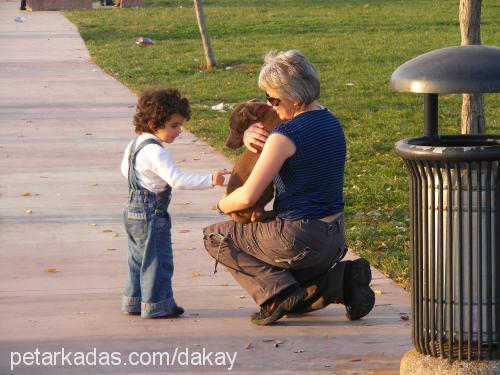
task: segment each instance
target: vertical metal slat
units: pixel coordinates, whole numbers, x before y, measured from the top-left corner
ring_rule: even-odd
[[[476,176],[477,184],[476,194],[477,194],[477,243],[477,281],[477,341],[478,359],[480,360],[482,356],[482,307],[483,303],[482,294],[482,197],[481,168],[481,164],[480,160],[477,164]]]
[[[441,359],[445,357],[444,353],[443,336],[443,273],[444,269],[443,264],[443,213],[444,209],[443,192],[444,191],[442,174],[440,165],[436,162],[436,171],[437,173],[439,190],[438,195],[438,221],[437,238],[438,242],[437,251],[437,286],[437,331],[440,354]]]
[[[435,314],[435,292],[436,288],[435,279],[435,259],[436,251],[435,240],[436,236],[435,213],[436,209],[435,198],[435,181],[431,164],[426,161],[427,170],[431,183],[431,192],[430,209],[427,211],[431,213],[430,218],[430,239],[429,237],[430,248],[428,252],[430,259],[430,265],[428,265],[428,272],[430,275],[430,284],[428,288],[430,291],[430,298],[428,307],[430,311],[430,327],[429,325],[430,332],[431,348],[433,356],[437,358],[436,349],[436,332],[435,321],[436,323]]]
[[[458,192],[458,242],[458,250],[457,248],[458,257],[457,261],[458,265],[458,279],[459,283],[458,288],[458,314],[459,324],[458,341],[459,345],[458,354],[458,359],[462,361],[464,352],[463,344],[464,338],[464,307],[463,300],[464,296],[463,257],[463,206],[462,191],[463,193],[462,175],[460,163],[457,163],[457,180],[458,184],[457,188]]]
[[[429,345],[429,271],[429,236],[427,235],[429,232],[428,215],[427,213],[429,209],[428,198],[428,180],[424,165],[419,163],[419,169],[423,183],[423,199],[422,204],[423,208],[422,243],[422,252],[423,256],[422,265],[423,281],[424,279],[423,290],[422,308],[423,310],[423,323],[422,327],[424,330],[424,354],[429,355],[431,352]]]
[[[473,298],[472,281],[473,277],[472,244],[472,178],[472,171],[471,162],[467,162],[467,179],[468,187],[467,191],[468,205],[468,218],[467,222],[468,226],[468,281],[467,285],[468,307],[467,315],[468,321],[467,355],[468,360],[472,360],[472,348],[473,338],[472,334],[473,330]]]
[[[454,291],[453,278],[453,227],[453,188],[454,188],[451,176],[450,164],[446,162],[446,175],[448,184],[447,217],[448,217],[446,233],[447,242],[446,255],[447,262],[446,269],[447,269],[446,280],[447,285],[446,300],[449,307],[448,316],[448,341],[449,353],[448,358],[453,360],[454,352],[454,303],[455,305],[453,289]]]
[[[486,280],[486,310],[487,308],[486,317],[487,339],[488,355],[488,359],[492,360],[492,333],[493,329],[492,320],[492,256],[492,249],[491,212],[491,196],[492,192],[491,185],[491,178],[492,162],[490,161],[486,163],[486,199],[485,203],[486,211],[486,223],[485,221],[486,229]]]

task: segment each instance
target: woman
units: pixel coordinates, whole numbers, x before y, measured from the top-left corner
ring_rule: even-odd
[[[225,214],[252,206],[272,180],[276,188],[274,207],[276,218],[270,221],[241,225],[231,221],[217,223],[204,229],[205,248],[216,260],[226,266],[236,280],[262,308],[250,318],[252,322],[259,325],[271,324],[289,312],[300,313],[321,309],[331,303],[342,303],[346,306],[348,319],[359,319],[370,312],[374,304],[374,292],[370,289],[371,273],[369,263],[363,259],[339,262],[346,252],[343,217],[343,179],[345,159],[345,139],[341,125],[336,117],[318,103],[320,84],[315,67],[297,49],[281,53],[266,54],[259,76],[259,87],[264,90],[268,101],[285,122],[275,128],[269,137],[259,126],[253,126],[245,133],[245,145],[255,152],[252,144],[264,145],[262,153],[249,178],[244,185],[219,201],[218,209]]]

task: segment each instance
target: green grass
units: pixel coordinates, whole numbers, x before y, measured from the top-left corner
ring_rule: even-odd
[[[345,189],[348,240],[351,249],[370,260],[375,266],[403,286],[408,286],[409,268],[409,246],[408,183],[403,164],[392,150],[396,140],[422,134],[423,112],[421,95],[394,93],[388,89],[389,76],[398,66],[411,58],[434,49],[461,44],[458,17],[458,0],[376,0],[324,1],[274,0],[203,0],[206,18],[218,67],[211,71],[204,71],[204,57],[192,1],[146,0],[146,7],[141,9],[103,9],[66,12],[66,16],[77,25],[95,63],[137,92],[151,85],[176,86],[194,102],[194,115],[187,128],[225,154],[235,157],[222,146],[227,133],[227,114],[211,111],[210,106],[219,102],[236,103],[252,98],[264,98],[257,86],[257,78],[263,55],[270,50],[298,49],[305,53],[319,70],[322,84],[321,103],[331,109],[343,122],[348,143]],[[500,3],[482,2],[482,44],[500,45]],[[460,95],[440,96],[440,133],[460,133]],[[486,95],[487,128],[489,133],[500,133],[500,95]],[[140,35],[150,37],[157,43],[150,47],[140,47],[134,43]]]

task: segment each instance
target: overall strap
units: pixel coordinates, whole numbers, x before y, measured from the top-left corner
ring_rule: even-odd
[[[137,176],[135,170],[135,163],[137,155],[146,145],[152,144],[156,144],[163,147],[161,143],[155,139],[150,138],[143,141],[137,147],[137,142],[138,138],[136,138],[132,144],[129,151],[129,156],[128,160],[129,162],[129,166],[128,181],[130,190],[140,190],[137,181]]]

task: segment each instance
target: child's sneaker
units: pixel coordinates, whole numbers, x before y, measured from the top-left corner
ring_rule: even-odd
[[[161,316],[153,317],[150,319],[165,319],[176,318],[180,316],[184,313],[185,310],[180,306],[177,305],[173,310],[174,311],[170,314]]]

